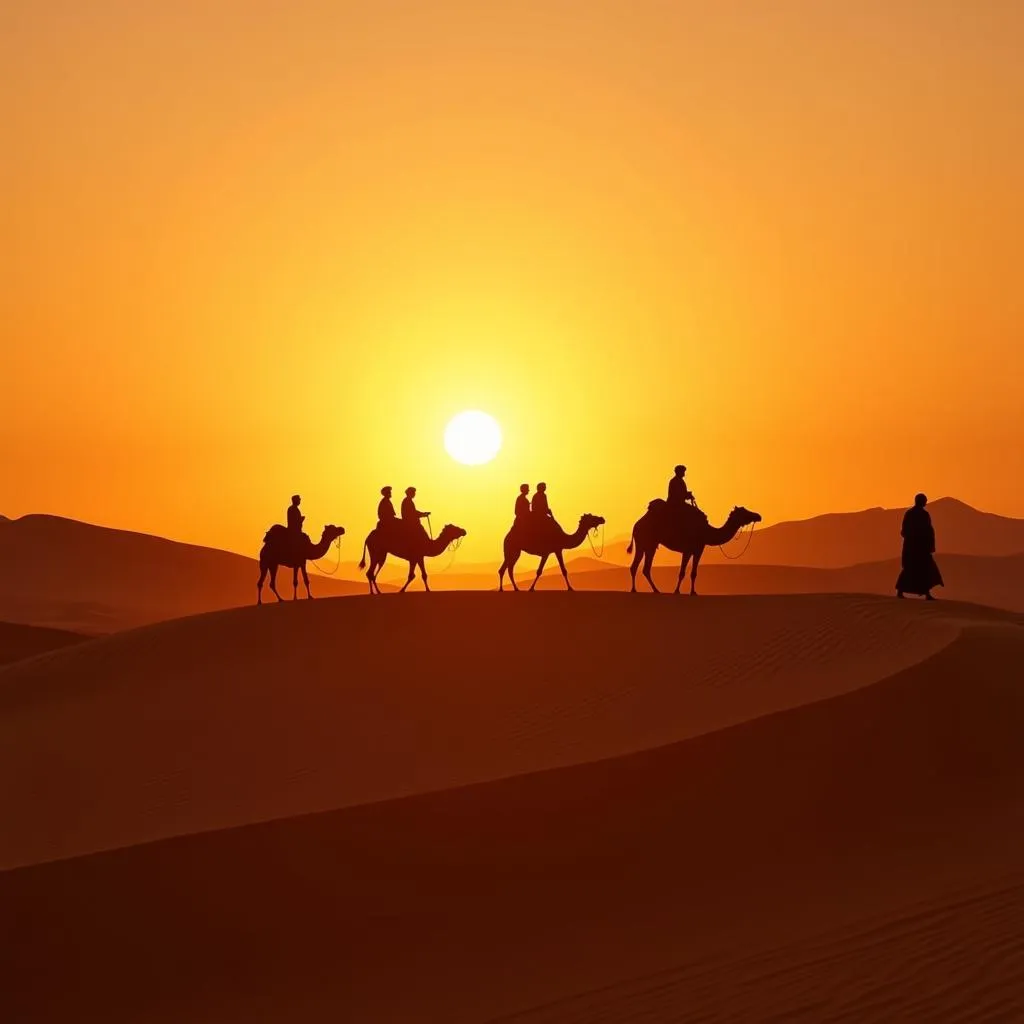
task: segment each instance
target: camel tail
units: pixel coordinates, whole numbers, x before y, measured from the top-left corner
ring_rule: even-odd
[[[629,556],[632,554],[634,549],[635,529],[631,535],[630,543],[627,547],[626,552]]]
[[[365,569],[366,565],[366,542],[364,541],[362,556],[358,566],[359,570]]]

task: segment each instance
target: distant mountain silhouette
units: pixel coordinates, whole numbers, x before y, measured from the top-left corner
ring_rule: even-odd
[[[82,642],[90,638],[81,634],[55,629],[27,625],[18,623],[0,622],[0,665]],[[0,522],[5,518],[0,516]]]
[[[90,633],[106,633],[161,620],[247,604],[256,601],[257,560],[221,550],[177,542],[145,534],[106,528],[52,515],[28,515],[17,520],[0,520],[0,619]],[[314,582],[314,594],[325,597],[365,592],[365,583],[318,577]],[[283,575],[282,595],[291,597],[290,572]],[[253,553],[257,553],[263,532],[258,526],[253,532]]]
[[[835,568],[885,560],[898,556],[900,549],[900,526],[905,507],[891,509],[875,508],[857,512],[824,514],[806,520],[788,521],[758,529],[743,559],[744,564]],[[1000,556],[1024,553],[1024,519],[1009,518],[981,511],[959,500],[946,497],[930,502],[928,506],[936,531],[939,559],[945,554]],[[620,564],[629,562],[625,550],[629,538],[619,538],[608,544],[605,558]],[[702,564],[728,561],[716,548],[707,548]],[[678,556],[659,549],[657,564],[678,564]],[[737,539],[726,551],[742,547],[741,539]]]

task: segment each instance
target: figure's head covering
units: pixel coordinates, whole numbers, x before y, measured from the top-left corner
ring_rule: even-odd
[[[529,490],[529,484],[523,483],[525,484],[521,484],[520,489],[521,493],[526,494]]]
[[[392,488],[389,484],[389,486],[385,486],[381,488],[381,492],[382,496],[386,497],[390,497],[392,492]]]
[[[296,494],[291,497],[292,503],[296,505],[300,503],[301,499],[300,495]]]
[[[686,470],[686,465],[677,465],[674,470],[676,475],[680,475],[685,474]]]
[[[542,492],[546,490],[546,483],[541,482],[536,485],[536,490]]]
[[[405,493],[407,496],[412,497],[416,492],[416,488],[411,486],[406,488]]]
[[[926,495],[923,493],[918,493],[915,497],[915,506],[920,507],[924,507],[927,503],[928,500]]]

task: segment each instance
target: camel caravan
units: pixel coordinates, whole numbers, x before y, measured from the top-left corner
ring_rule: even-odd
[[[630,567],[631,592],[637,592],[636,577],[639,568],[653,592],[660,593],[650,572],[659,545],[682,555],[674,593],[678,594],[689,566],[690,572],[690,595],[695,595],[699,563],[707,545],[724,545],[735,537],[740,530],[762,521],[759,514],[737,505],[719,528],[711,525],[685,482],[686,466],[677,466],[665,499],[652,499],[645,513],[634,525],[627,553],[633,555]],[[417,568],[425,590],[430,591],[425,559],[439,556],[453,546],[457,549],[467,530],[447,523],[435,537],[429,527],[430,514],[416,508],[416,488],[407,487],[399,516],[392,505],[392,487],[383,487],[377,510],[377,523],[365,539],[359,569],[365,571],[371,594],[381,594],[377,579],[390,554],[408,563],[408,576],[400,591],[404,593],[414,580]],[[515,503],[514,520],[503,541],[503,560],[498,571],[498,590],[503,592],[506,574],[513,590],[519,590],[513,571],[523,552],[540,558],[529,591],[534,591],[550,556],[555,556],[568,592],[572,590],[563,552],[577,548],[606,521],[603,517],[589,513],[582,514],[573,533],[562,529],[549,507],[546,484],[538,483],[531,501],[527,483],[522,485]],[[300,572],[308,598],[312,598],[305,562],[323,558],[332,543],[339,543],[345,529],[328,524],[316,544],[302,531],[301,497],[294,495],[287,516],[287,525],[274,525],[267,531],[259,558],[258,603],[262,603],[263,584],[269,573],[271,592],[281,601],[276,585],[277,568],[283,565],[293,570],[293,600],[297,595]]]

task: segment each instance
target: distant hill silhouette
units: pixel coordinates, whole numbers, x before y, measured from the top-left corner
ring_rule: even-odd
[[[177,542],[145,534],[106,528],[52,515],[28,515],[16,520],[0,520],[0,619],[96,634],[112,632],[156,621],[247,604],[256,600],[257,560],[221,550]],[[325,597],[365,592],[365,584],[319,576],[313,583],[314,595]],[[291,597],[291,571],[279,574],[279,588],[284,596]],[[254,556],[258,549],[263,530],[255,529],[253,540]]]
[[[85,641],[89,637],[68,631],[8,622],[0,622],[0,665],[5,664]]]
[[[900,527],[905,507],[888,509],[876,508],[856,512],[824,514],[805,520],[781,522],[758,530],[742,561],[747,564],[833,568],[886,560],[898,555],[900,550]],[[928,506],[936,531],[939,557],[945,554],[1000,556],[1024,553],[1024,519],[1009,518],[981,511],[957,499],[946,497],[930,502]],[[624,565],[630,560],[625,551],[629,538],[619,537],[608,545],[604,558]],[[707,548],[701,565],[729,561],[715,548]],[[657,564],[678,564],[678,556],[659,549]],[[732,555],[742,548],[742,540],[738,539],[725,549]]]

